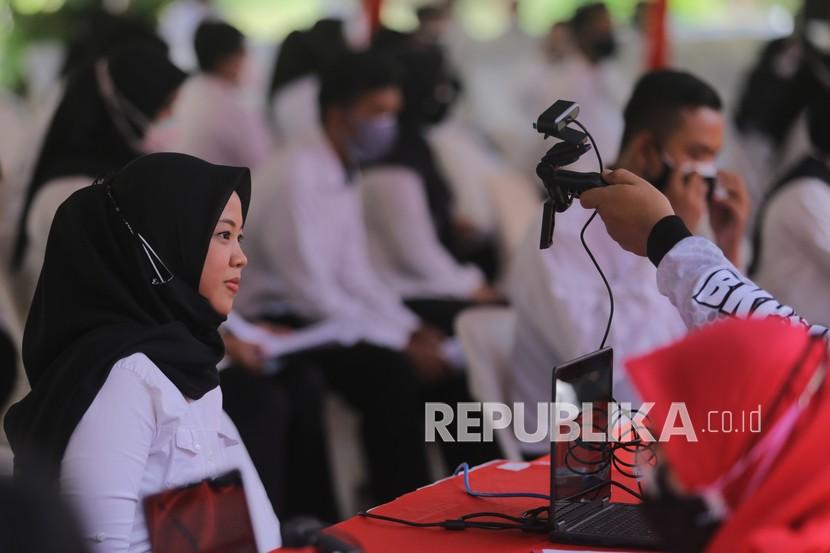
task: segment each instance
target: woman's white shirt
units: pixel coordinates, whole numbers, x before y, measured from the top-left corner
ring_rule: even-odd
[[[235,427],[222,409],[222,394],[218,386],[196,401],[186,398],[146,355],[137,352],[115,363],[106,381],[71,436],[64,455],[61,470],[61,490],[81,515],[85,537],[91,541],[93,552],[150,552],[150,545],[141,499],[162,490],[188,484],[237,468],[241,471],[258,549],[262,552],[274,550],[281,545],[279,524],[257,473]]]

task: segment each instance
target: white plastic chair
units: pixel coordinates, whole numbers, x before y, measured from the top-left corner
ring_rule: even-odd
[[[516,317],[512,309],[505,307],[484,307],[466,310],[455,320],[456,333],[462,345],[467,361],[467,373],[471,393],[477,401],[508,403],[508,394],[510,359]],[[506,458],[517,461],[522,460],[520,445],[510,428],[501,430],[496,430],[494,434]]]

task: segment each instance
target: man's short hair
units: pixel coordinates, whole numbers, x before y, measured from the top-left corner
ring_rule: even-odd
[[[575,11],[569,22],[570,25],[575,35],[578,35],[585,31],[591,24],[594,18],[608,13],[608,9],[605,3],[601,2],[592,2],[581,6]]]
[[[364,52],[348,53],[340,57],[322,72],[319,95],[319,104],[321,116],[331,107],[348,107],[363,96],[369,93],[390,87],[400,87],[401,77],[399,69],[390,59],[374,51]]]
[[[244,37],[241,32],[234,27],[224,22],[207,21],[200,24],[195,32],[194,47],[200,69],[205,72],[212,72],[224,61],[230,57],[242,51],[244,47]]]
[[[647,73],[639,79],[624,111],[624,121],[625,127],[622,140],[622,148],[639,132],[648,131],[657,134],[661,139],[673,131],[678,123],[678,119],[682,111],[704,107],[719,111],[723,108],[719,94],[709,85],[690,73],[673,70],[659,70]]]

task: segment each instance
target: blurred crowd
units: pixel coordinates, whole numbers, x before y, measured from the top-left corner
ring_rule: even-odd
[[[208,2],[180,0],[165,9],[156,30],[130,17],[101,14],[66,47],[63,66],[51,90],[35,100],[0,94],[0,404],[4,409],[27,393],[23,333],[58,207],[72,194],[147,152],[182,152],[217,164],[251,168],[253,192],[244,230],[247,261],[234,310],[220,329],[226,352],[220,373],[223,407],[236,425],[280,520],[309,515],[330,523],[351,515],[355,507],[387,501],[447,474],[461,462],[476,463],[499,457],[531,458],[546,453],[548,444],[517,444],[508,437],[492,443],[423,443],[424,402],[550,402],[550,367],[596,349],[603,337],[610,310],[606,286],[582,246],[584,236],[613,290],[616,310],[607,343],[615,348],[615,399],[637,403],[638,396],[621,367],[622,360],[671,342],[687,331],[675,307],[655,289],[655,267],[615,246],[600,220],[583,229],[591,213],[575,206],[557,217],[553,248],[539,250],[541,206],[546,196],[535,167],[552,143],[534,131],[531,123],[558,98],[575,101],[606,168],[626,168],[660,188],[691,232],[711,237],[735,266],[814,323],[828,322],[825,290],[830,264],[830,9],[822,0],[804,0],[793,34],[762,45],[752,66],[730,68],[745,77],[735,97],[722,98],[721,86],[679,69],[645,70],[650,4],[643,1],[633,22],[620,26],[603,3],[588,3],[537,40],[512,27],[503,38],[486,44],[464,39],[450,0],[422,5],[416,30],[372,29],[366,17],[328,18],[288,35],[276,50],[264,79],[245,37]],[[339,462],[354,453],[344,416],[356,418],[362,471],[344,486]],[[597,172],[597,158],[590,152],[572,168]],[[523,418],[531,430],[537,423],[533,408]],[[4,471],[11,472],[11,452],[0,459]]]

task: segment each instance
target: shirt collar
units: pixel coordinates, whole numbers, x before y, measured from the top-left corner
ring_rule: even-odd
[[[348,167],[344,165],[324,131],[320,127],[320,132],[315,134],[315,145],[320,153],[320,162],[325,164],[327,173],[331,175],[332,179],[346,186],[350,186],[358,183],[359,171],[358,167],[353,165]]]

